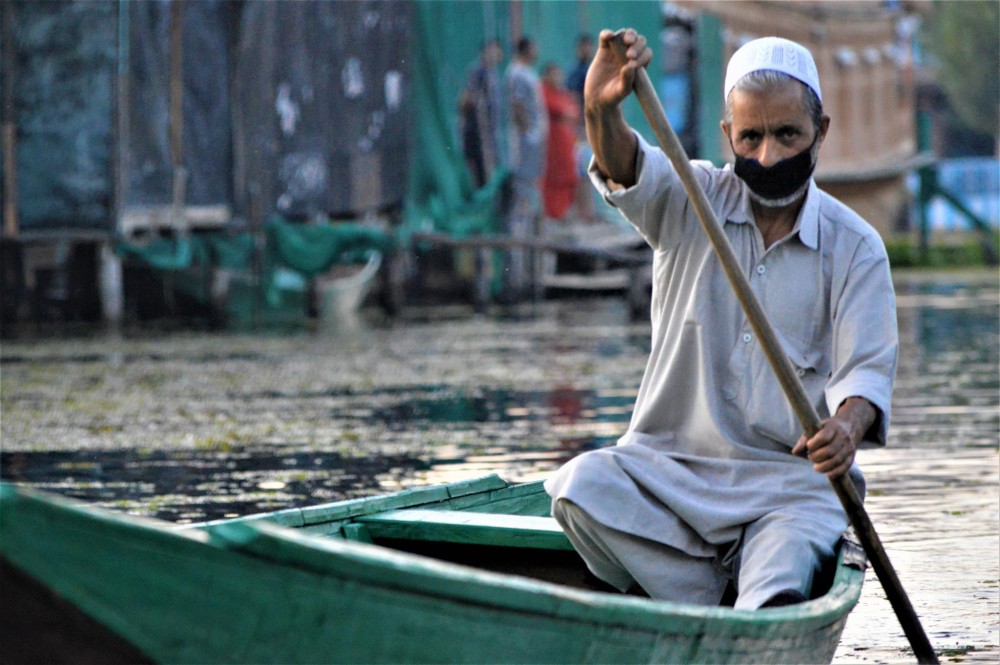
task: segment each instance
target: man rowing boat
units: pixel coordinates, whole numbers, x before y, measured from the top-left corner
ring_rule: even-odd
[[[619,106],[632,89],[636,71],[653,57],[643,37],[630,29],[623,34],[628,56],[621,62],[610,46],[613,33],[605,30],[585,84],[585,119],[594,157],[589,174],[597,189],[637,228],[653,249],[652,349],[628,430],[616,446],[577,456],[546,483],[554,515],[595,575],[623,592],[637,586],[654,598],[717,605],[731,580],[738,593],[734,606],[749,609],[800,602],[809,594],[815,574],[831,555],[848,520],[828,480],[848,473],[863,493],[863,478],[853,459],[862,440],[884,445],[898,350],[894,297],[884,245],[876,232],[850,209],[817,188],[811,177],[830,123],[822,108],[822,94],[813,57],[798,43],[771,37],[748,42],[730,59],[725,84],[726,112],[721,127],[735,154],[735,165],[719,169],[706,162],[691,163],[753,288],[824,424],[807,440],[785,398],[668,159],[627,125]]]

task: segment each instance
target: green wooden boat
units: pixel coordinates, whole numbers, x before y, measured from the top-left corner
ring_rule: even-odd
[[[491,476],[469,481],[187,527],[115,513],[14,485],[0,485],[0,555],[6,581],[13,575],[55,604],[80,614],[94,626],[82,632],[121,641],[120,660],[195,663],[696,663],[799,663],[831,661],[848,614],[858,601],[863,579],[863,554],[855,547],[843,545],[837,565],[811,600],[799,605],[751,612],[724,607],[707,608],[597,591],[584,566],[548,512],[549,502],[540,483],[512,484]],[[37,599],[18,603],[23,616]]]

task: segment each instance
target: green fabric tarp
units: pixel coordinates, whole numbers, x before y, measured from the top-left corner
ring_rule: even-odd
[[[393,242],[389,235],[381,230],[357,224],[296,224],[275,216],[266,225],[265,265],[283,266],[294,270],[307,277],[314,277],[327,271],[335,264],[364,262],[371,251],[391,252]],[[159,238],[144,244],[123,241],[118,243],[116,250],[119,256],[141,262],[159,271],[180,271],[196,266],[216,266],[235,271],[248,269],[252,262],[254,247],[253,234],[198,233],[170,238]]]
[[[251,263],[254,246],[253,236],[249,234],[241,234],[233,236],[217,233],[213,233],[167,238],[159,238],[147,243],[118,242],[116,252],[120,257],[137,261],[161,271],[178,271],[187,269],[195,265],[207,266],[211,265],[232,270],[245,269]]]
[[[307,276],[312,277],[325,273],[335,264],[356,263],[364,261],[373,249],[386,253],[392,249],[393,243],[389,236],[381,230],[356,224],[297,224],[288,222],[279,217],[273,217],[266,226],[268,252],[278,263],[293,269]]]
[[[203,260],[195,261],[195,253],[201,259],[205,256],[203,243],[190,237],[180,237],[176,238],[159,238],[147,243],[119,242],[116,246],[116,253],[123,259],[134,260],[160,271],[176,271],[189,268],[193,263],[203,263]],[[198,251],[194,250],[197,245]]]
[[[119,242],[115,251],[123,258],[144,264],[164,274],[172,288],[206,306],[211,300],[205,271],[214,268],[226,269],[237,276],[229,284],[229,296],[225,305],[228,324],[243,328],[255,327],[259,323],[267,325],[290,325],[304,318],[307,279],[323,274],[335,265],[365,262],[375,251],[390,252],[394,245],[392,238],[381,230],[357,224],[341,223],[297,224],[276,216],[267,222],[263,252],[258,275],[253,274],[256,239],[252,233],[230,234],[219,232],[198,233],[156,239],[147,243]]]
[[[412,69],[413,89],[410,96],[413,112],[413,149],[411,153],[409,182],[403,222],[399,230],[401,242],[406,242],[415,231],[441,232],[457,237],[497,231],[499,227],[500,195],[507,173],[501,169],[480,192],[476,192],[456,139],[456,117],[457,101],[468,63],[475,59],[483,39],[498,35],[484,35],[483,13],[489,6],[498,11],[504,3],[488,2],[483,3],[453,2],[419,2],[415,18]]]

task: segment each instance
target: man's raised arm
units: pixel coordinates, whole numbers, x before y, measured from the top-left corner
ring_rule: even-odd
[[[627,48],[625,62],[620,61],[609,43],[616,33],[606,29],[600,33],[598,50],[587,74],[584,92],[585,116],[588,139],[593,150],[598,168],[608,179],[624,187],[629,187],[635,184],[637,177],[635,165],[638,143],[621,110],[621,103],[632,91],[637,68],[646,66],[652,60],[652,52],[646,44],[645,38],[630,28],[624,32],[623,38]]]

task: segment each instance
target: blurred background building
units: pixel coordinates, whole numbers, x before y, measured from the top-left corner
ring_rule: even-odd
[[[685,2],[683,7],[712,14],[720,26],[713,48],[721,50],[711,59],[721,66],[713,78],[720,81],[724,78],[724,67],[732,53],[750,39],[775,34],[804,44],[814,55],[824,95],[824,110],[832,119],[830,132],[822,150],[815,178],[821,187],[850,206],[886,236],[903,225],[908,210],[909,196],[903,178],[930,156],[919,152],[915,128],[916,116],[914,89],[913,20],[897,7],[878,2],[752,2]],[[719,134],[705,149],[706,154],[732,160],[728,142]],[[719,105],[706,98],[704,103],[713,106],[713,114],[721,116]]]

